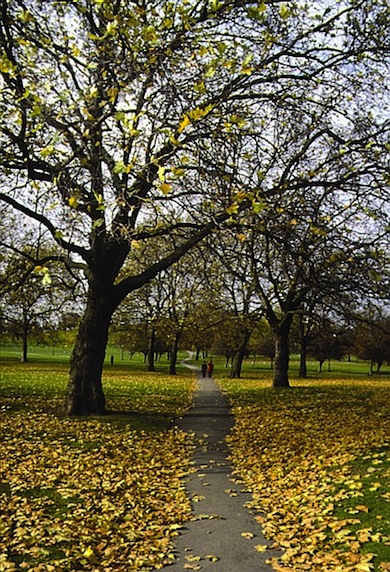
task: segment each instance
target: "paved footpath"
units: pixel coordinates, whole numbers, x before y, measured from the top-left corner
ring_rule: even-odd
[[[197,378],[198,387],[194,395],[193,405],[185,416],[175,423],[183,431],[194,432],[198,444],[195,452],[194,463],[195,472],[186,478],[186,492],[192,500],[193,519],[185,524],[177,539],[174,552],[176,557],[174,563],[162,569],[168,572],[183,572],[183,570],[195,570],[221,572],[271,572],[272,568],[265,561],[277,552],[269,549],[265,552],[256,551],[255,546],[269,544],[262,536],[260,526],[254,519],[253,514],[243,505],[251,499],[251,495],[240,485],[235,482],[235,477],[231,475],[232,467],[228,459],[229,452],[225,440],[234,423],[228,400],[222,393],[214,380]]]

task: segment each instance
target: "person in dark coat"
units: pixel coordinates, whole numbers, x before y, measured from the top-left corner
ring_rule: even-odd
[[[202,376],[204,378],[206,377],[207,367],[206,361],[204,361],[201,366]]]

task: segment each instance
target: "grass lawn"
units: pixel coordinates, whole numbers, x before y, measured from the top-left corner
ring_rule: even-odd
[[[0,497],[0,570],[57,571],[133,571],[157,569],[172,560],[172,543],[179,527],[189,517],[190,505],[184,491],[182,477],[189,465],[192,450],[189,437],[170,426],[171,419],[182,414],[188,407],[193,385],[192,375],[170,377],[162,373],[130,372],[119,366],[107,366],[103,376],[109,415],[95,418],[66,418],[61,415],[68,375],[68,366],[64,363],[43,362],[19,363],[15,360],[1,361],[1,410],[2,450]]]
[[[190,402],[193,381],[190,373],[168,376],[166,359],[158,365],[156,374],[147,373],[141,356],[130,361],[116,354],[113,367],[109,364],[110,350],[102,379],[110,415],[90,418],[65,418],[62,413],[68,375],[68,356],[32,355],[30,364],[19,363],[15,354],[1,360],[1,409],[2,447],[0,513],[0,570],[26,570],[32,572],[88,571],[95,572],[157,570],[172,559],[172,545],[178,529],[190,515],[190,503],[186,497],[181,478],[190,467],[192,439],[170,426],[171,419],[184,413]],[[363,370],[350,375],[342,371],[325,372],[321,377],[313,371],[310,379],[304,382],[293,379],[291,390],[272,390],[269,365],[246,363],[242,380],[231,380],[226,375],[223,359],[215,358],[216,378],[232,400],[236,426],[229,439],[235,466],[253,494],[253,506],[268,539],[284,549],[282,559],[272,561],[273,569],[289,572],[362,572],[390,570],[389,415],[390,385],[385,376],[369,378]]]
[[[229,438],[233,459],[238,472],[253,495],[253,507],[267,537],[283,550],[282,558],[270,560],[274,569],[286,572],[362,572],[390,570],[390,385],[388,380],[356,376],[293,381],[291,390],[278,390],[270,388],[270,379],[255,378],[236,380],[221,377],[218,381],[231,398],[236,422],[234,430]]]

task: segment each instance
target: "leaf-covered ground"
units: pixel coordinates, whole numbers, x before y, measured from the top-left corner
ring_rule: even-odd
[[[191,450],[187,436],[169,426],[170,419],[183,413],[189,404],[193,380],[187,377],[138,374],[129,376],[116,369],[104,377],[109,409],[117,412],[102,418],[66,419],[59,414],[67,377],[66,368],[48,365],[2,365],[2,400],[1,423],[2,433],[0,507],[0,570],[55,571],[133,571],[158,569],[171,559],[171,546],[180,524],[188,518],[190,509],[181,478],[189,465]]]
[[[230,440],[233,461],[254,496],[253,506],[258,510],[258,519],[266,536],[283,550],[279,559],[270,559],[274,570],[286,572],[368,572],[372,570],[390,570],[390,496],[389,487],[390,465],[389,451],[390,429],[390,387],[387,381],[313,381],[288,390],[273,390],[268,383],[254,380],[223,380],[222,385],[233,401],[236,426]]]

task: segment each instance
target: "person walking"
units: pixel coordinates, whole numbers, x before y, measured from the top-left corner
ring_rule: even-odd
[[[206,361],[204,361],[201,366],[202,376],[204,379],[206,376],[207,369],[207,365]]]
[[[213,374],[214,369],[214,365],[211,360],[210,360],[208,364],[207,365],[207,369],[208,377],[211,378]]]

